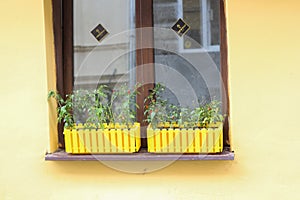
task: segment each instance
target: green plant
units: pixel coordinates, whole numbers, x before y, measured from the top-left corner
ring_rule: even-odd
[[[73,102],[72,100],[73,105],[72,110],[73,108],[73,113],[74,121],[77,123],[82,123],[86,121],[89,117],[90,108],[94,105],[93,96],[92,97],[93,93],[91,92],[92,91],[79,89],[80,90],[74,90],[72,96],[73,94]]]
[[[219,122],[221,122],[224,120],[224,116],[221,113],[221,102],[216,100],[212,100],[212,101],[206,104],[195,109],[195,114],[198,118],[197,123],[200,123],[201,126],[206,127],[208,126],[208,124]]]
[[[72,112],[73,110],[73,99],[74,95],[66,95],[66,97],[64,100],[62,97],[59,93],[54,91],[50,91],[48,94],[48,99],[52,98],[51,97],[56,99],[58,105],[57,108],[58,118],[57,118],[59,123],[62,123],[63,121],[64,127],[65,128],[72,128],[74,125],[74,120]]]
[[[180,116],[178,122],[179,125],[181,126],[192,127],[194,126],[196,121],[193,112],[194,114],[194,110],[190,109],[191,108],[182,107],[178,109],[180,109]]]
[[[172,104],[167,104],[167,116],[166,120],[169,122],[171,122],[171,124],[176,123],[178,123],[179,119],[180,121],[180,116],[181,110],[179,106]]]
[[[145,98],[144,102],[146,105],[144,114],[146,117],[145,121],[149,123],[151,123],[152,127],[157,127],[157,126],[160,122],[164,122],[168,118],[166,106],[167,104],[167,100],[163,99],[161,94],[164,92],[165,88],[164,86],[158,83],[159,84],[156,84],[154,88],[150,93],[146,99]]]
[[[134,101],[135,97],[138,93],[137,90],[138,86],[130,90],[126,84],[124,84],[119,87],[115,87],[113,90],[108,88],[106,85],[101,85],[95,90],[74,90],[72,94],[66,95],[64,99],[59,93],[51,90],[48,94],[48,99],[52,97],[56,99],[58,105],[57,109],[58,117],[58,123],[64,123],[64,128],[73,128],[75,123],[82,123],[88,128],[95,127],[99,127],[104,128],[105,124],[116,123],[128,124],[128,125],[133,123],[135,118],[135,109],[137,105]]]
[[[107,123],[112,123],[114,122],[113,117],[112,110],[108,100],[108,94],[107,96],[108,91],[109,91],[107,86],[105,85],[100,85],[96,90],[87,93],[87,100],[93,104],[88,105],[88,116],[85,122],[86,122],[85,125],[88,126],[94,126],[104,128],[104,124]]]
[[[138,106],[135,101],[136,95],[138,95],[139,94],[137,88],[138,90],[139,85],[137,85],[133,88],[131,89],[125,84],[121,84],[123,85],[118,85],[113,88],[112,93],[110,101],[110,111],[111,109],[113,118],[113,122],[124,124],[132,124],[135,120],[136,113],[135,109],[139,107]]]
[[[168,104],[167,100],[163,98],[162,92],[163,94],[165,87],[158,83],[149,95],[145,100],[145,104],[146,104],[144,113],[146,117],[146,122],[151,123],[152,128],[157,128],[159,124],[165,122],[169,122],[171,126],[175,123],[182,127],[191,128],[202,127],[206,127],[213,123],[222,122],[224,118],[221,112],[221,101],[213,100],[208,103],[204,103],[200,104],[200,102],[198,107],[194,108],[183,107],[178,105]]]

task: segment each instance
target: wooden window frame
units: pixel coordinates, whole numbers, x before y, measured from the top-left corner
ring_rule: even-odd
[[[73,0],[52,0],[53,14],[53,24],[54,36],[55,56],[57,83],[56,81],[57,89],[63,96],[72,92],[74,79],[73,74]],[[224,151],[230,151],[229,124],[229,119],[230,115],[229,110],[228,81],[227,38],[225,8],[225,0],[220,0],[220,36],[221,74],[224,89],[222,91],[222,110],[225,115],[223,135]],[[154,83],[154,53],[153,48],[139,49],[138,47],[147,45],[147,47],[153,46],[153,33],[149,32],[145,33],[137,32],[136,37],[136,42],[137,48],[136,55],[136,65],[138,66],[136,70],[136,78],[137,82],[141,83],[145,82],[150,83]],[[136,0],[136,28],[149,27],[153,26],[152,8],[153,0]],[[143,85],[142,91],[146,91],[141,93],[137,99],[137,103],[142,105],[146,96],[148,95],[149,90],[153,88],[155,84]],[[63,149],[64,147],[64,142],[63,127],[60,123],[58,126],[58,137],[59,147]],[[137,121],[141,122],[141,127],[146,127],[143,117],[144,109],[141,105],[137,112]],[[147,143],[146,138],[142,138],[142,147],[146,147]],[[147,64],[147,68],[142,68],[142,66]],[[140,131],[145,133],[145,129]],[[147,44],[143,44],[142,42],[147,42]]]

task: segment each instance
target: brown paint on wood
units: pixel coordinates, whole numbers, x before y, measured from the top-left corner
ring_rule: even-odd
[[[141,149],[138,153],[126,154],[95,154],[75,155],[69,154],[63,151],[59,151],[51,154],[46,154],[45,160],[52,161],[95,161],[99,160],[114,161],[143,161],[141,160],[147,161],[151,160],[156,161],[162,161],[171,160],[169,161],[182,160],[190,161],[197,160],[234,160],[234,156],[235,156],[234,152],[224,151],[222,153],[214,154],[175,154],[177,153],[171,154],[159,154],[147,153],[147,149]]]
[[[222,93],[222,110],[223,112],[226,116],[224,122],[224,128],[223,132],[224,132],[223,142],[224,144],[224,148],[229,147],[230,147],[229,128],[229,117],[230,115],[229,110],[230,102],[229,104],[228,75],[228,56],[227,35],[226,21],[225,4],[225,0],[221,0],[220,3],[220,34],[221,44],[220,48],[221,54],[221,74],[223,86]]]
[[[72,93],[73,89],[73,57],[74,59],[73,52],[73,0],[63,0],[63,52],[64,58],[63,56],[64,70],[64,89],[66,94],[68,94]]]
[[[56,74],[56,87],[58,92],[63,96],[65,96],[64,85],[64,78],[63,57],[63,41],[62,20],[62,0],[52,0],[53,17],[53,21],[54,41],[55,54]],[[63,126],[62,124],[58,124],[58,142],[59,142],[58,146],[60,147],[64,147],[64,143]]]
[[[136,29],[137,27],[136,36],[136,82],[142,84],[142,87],[138,89],[140,93],[137,97],[136,100],[139,107],[137,110],[137,121],[141,123],[142,147],[146,147],[147,145],[146,132],[146,128],[147,124],[144,120],[144,99],[149,95],[149,91],[154,88],[154,61],[153,38],[153,30],[152,32],[153,23],[152,4],[153,4],[152,0],[136,0]],[[144,28],[148,26],[150,28]]]
[[[63,97],[67,94],[71,94],[73,87],[73,0],[52,0],[53,14],[53,20],[54,40],[55,52],[56,74],[57,79],[56,84],[57,90]],[[58,139],[60,148],[64,146],[63,124],[58,124]]]

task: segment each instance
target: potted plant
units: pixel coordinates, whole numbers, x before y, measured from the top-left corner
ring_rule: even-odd
[[[218,153],[223,151],[223,116],[221,113],[220,108],[221,102],[216,100],[206,103],[200,103],[198,107],[193,108],[183,107],[176,105],[168,104],[162,95],[164,88],[161,84],[156,84],[156,86],[146,99],[149,103],[145,108],[146,121],[149,123],[147,131],[148,152],[157,153]]]
[[[56,98],[57,104],[58,122],[64,124],[65,147],[66,152],[76,154],[99,153],[128,153],[137,152],[140,148],[140,124],[134,121],[135,117],[135,107],[134,98],[137,93],[137,87],[131,90],[125,85],[117,86],[112,90],[105,85],[101,85],[95,90],[76,90],[71,94],[66,95],[64,99],[58,92],[50,91],[47,98]]]

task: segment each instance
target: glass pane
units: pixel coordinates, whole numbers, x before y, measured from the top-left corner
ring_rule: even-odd
[[[201,30],[203,29],[202,27],[202,23],[200,23],[202,20],[202,5],[199,0],[185,0],[181,3],[183,3],[183,19],[190,27],[190,29],[184,38],[184,49],[194,49],[201,48],[203,45],[203,34]]]
[[[218,49],[212,51],[207,48],[198,49],[204,46],[204,44],[208,45],[209,42],[207,21],[203,19],[203,16],[208,16],[208,0],[176,0],[172,1],[160,0],[154,0],[154,40],[155,78],[156,83],[160,83],[166,87],[164,94],[165,99],[170,103],[186,107],[193,107],[198,105],[203,102],[207,102],[211,100],[221,100],[221,87],[220,64],[220,53]],[[183,19],[190,27],[186,34],[180,36],[171,28],[182,15],[183,13]],[[186,41],[191,41],[187,49],[186,45]],[[219,35],[218,27],[214,30]],[[201,6],[205,4],[205,9]],[[213,27],[219,26],[218,23]],[[181,45],[184,40],[184,46]],[[216,6],[212,5],[216,10]]]
[[[74,84],[74,88],[95,88],[100,84],[113,85],[119,82],[127,83],[134,82],[135,73],[131,71],[135,65],[135,58],[133,53],[131,53],[135,46],[134,31],[128,31],[135,27],[134,12],[134,0],[116,0],[112,1],[102,0],[74,0]],[[100,24],[109,33],[99,42],[95,36],[90,32]]]
[[[119,105],[128,106],[121,103],[128,100],[120,97],[114,97],[123,93],[130,94],[129,89],[132,89],[135,83],[135,36],[135,0],[115,0],[111,1],[105,0],[74,0],[74,40],[73,44],[74,56],[74,86],[75,102],[74,115],[76,122],[85,122],[90,118],[87,116],[89,112],[82,108],[84,106],[90,108],[89,103],[95,103],[99,99],[106,105],[110,105],[113,110],[114,120],[109,122],[118,122],[123,123],[120,117],[125,108],[121,109]],[[105,84],[104,95],[98,92],[97,94],[93,93],[96,89],[103,88]],[[92,94],[92,96],[88,96],[85,94]],[[122,95],[127,97],[129,95]]]
[[[210,31],[211,39],[210,44],[213,45],[219,45],[220,43],[220,34],[219,30],[220,22],[220,4],[219,0],[210,0],[209,3],[210,21]]]

